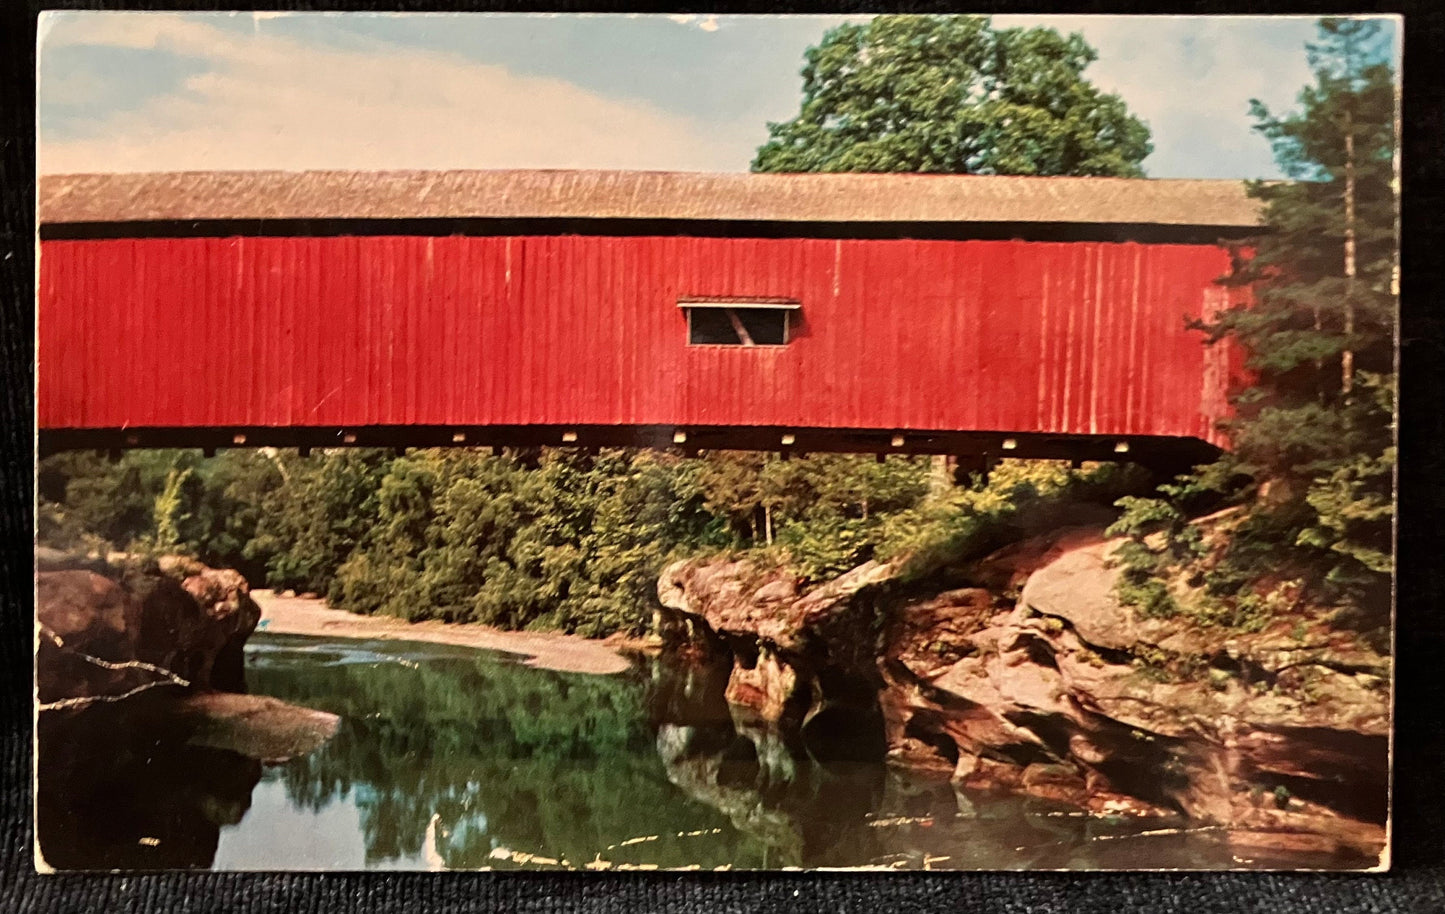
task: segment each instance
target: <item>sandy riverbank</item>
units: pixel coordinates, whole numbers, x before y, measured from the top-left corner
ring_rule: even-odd
[[[262,588],[251,593],[263,613],[258,630],[270,633],[306,635],[341,638],[422,641],[500,651],[527,656],[525,664],[546,669],[594,674],[615,674],[627,670],[632,664],[618,648],[643,649],[645,644],[623,639],[593,639],[557,632],[527,632],[505,631],[479,625],[432,622],[410,623],[390,617],[359,615],[328,607],[323,599],[279,594]]]

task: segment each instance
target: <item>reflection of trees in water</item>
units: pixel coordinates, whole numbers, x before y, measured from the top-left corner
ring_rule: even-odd
[[[585,863],[599,854],[613,861],[675,866],[758,865],[762,855],[755,841],[736,833],[717,812],[693,802],[669,782],[657,758],[644,709],[645,684],[634,678],[560,674],[499,661],[487,655],[403,662],[313,664],[303,660],[261,664],[248,671],[254,690],[343,715],[342,732],[318,752],[288,764],[281,772],[289,798],[299,806],[317,810],[349,792],[360,813],[369,861],[419,856],[431,816],[440,816],[437,838],[446,865],[457,868],[497,865],[488,855],[497,846]],[[616,848],[621,842],[654,834],[659,840]],[[676,837],[691,830],[709,832],[703,836]]]
[[[946,780],[913,777],[873,762],[832,758],[818,741],[735,713],[722,698],[728,669],[654,664],[650,679],[556,674],[468,653],[410,661],[398,645],[395,662],[345,663],[311,653],[278,655],[247,672],[254,690],[344,715],[342,730],[328,745],[277,770],[292,804],[316,811],[348,795],[359,811],[369,861],[422,857],[430,820],[442,860],[453,869],[507,864],[490,856],[496,846],[583,864],[594,859],[668,867],[922,865],[965,868],[1160,867],[1229,866],[1227,848],[1185,835],[1119,840],[1161,823],[1109,822],[1034,799],[957,793]],[[236,754],[184,745],[184,733],[147,725],[143,701],[72,715],[42,715],[40,732],[39,837],[48,862],[59,868],[149,869],[210,866],[220,829],[245,815],[261,766]],[[1273,866],[1315,862],[1272,859]]]
[[[349,793],[360,812],[369,861],[420,857],[432,815],[440,854],[450,868],[507,865],[489,856],[496,846],[582,864],[593,859],[674,867],[851,866],[900,862],[914,867],[937,857],[943,866],[1068,866],[1081,824],[1050,814],[1054,808],[1000,797],[974,807],[945,781],[890,776],[881,759],[836,758],[797,732],[738,715],[723,700],[727,669],[654,664],[648,683],[637,678],[565,675],[478,657],[457,656],[406,665],[398,662],[311,664],[303,660],[252,669],[252,683],[261,691],[344,715],[343,731],[320,751],[281,770],[291,801],[317,810]],[[620,847],[623,841],[652,836],[659,839]],[[889,817],[912,819],[914,823],[878,824]]]

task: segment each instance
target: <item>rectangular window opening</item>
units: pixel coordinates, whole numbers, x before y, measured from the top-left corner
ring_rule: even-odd
[[[693,345],[717,345],[751,347],[766,346],[782,346],[788,344],[792,314],[800,308],[799,303],[787,301],[703,301],[683,300],[678,305],[686,310],[688,322],[688,344]]]

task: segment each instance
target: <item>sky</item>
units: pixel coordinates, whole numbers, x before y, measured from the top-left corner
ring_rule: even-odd
[[[44,13],[40,29],[38,120],[42,173],[247,169],[589,168],[745,172],[771,121],[789,120],[800,107],[802,54],[845,16],[603,15],[123,12],[68,11]],[[1042,25],[1082,33],[1100,56],[1084,75],[1103,90],[1117,93],[1152,130],[1154,151],[1143,166],[1150,177],[1278,178],[1267,142],[1251,129],[1249,99],[1258,98],[1279,113],[1291,109],[1299,89],[1311,81],[1303,45],[1315,37],[1314,20],[1304,17],[1007,16],[993,16],[995,27]]]

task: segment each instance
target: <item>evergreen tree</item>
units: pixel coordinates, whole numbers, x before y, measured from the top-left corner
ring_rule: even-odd
[[[1297,110],[1279,116],[1255,100],[1251,106],[1257,130],[1268,139],[1287,182],[1253,182],[1248,191],[1262,203],[1268,231],[1238,248],[1228,283],[1250,287],[1252,300],[1199,325],[1213,344],[1234,340],[1244,352],[1252,382],[1235,396],[1236,418],[1229,424],[1233,451],[1165,492],[1176,506],[1205,505],[1222,495],[1245,507],[1245,518],[1222,562],[1206,576],[1216,596],[1238,598],[1263,579],[1298,573],[1315,599],[1377,609],[1387,607],[1392,532],[1396,231],[1395,84],[1388,58],[1388,39],[1377,20],[1327,18],[1319,23],[1319,42],[1306,46],[1315,81],[1299,93]],[[1158,500],[1133,500],[1119,528],[1140,540],[1131,563],[1138,574],[1154,573],[1181,556],[1177,537],[1165,548],[1142,549],[1143,536],[1163,530]]]

